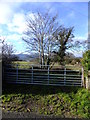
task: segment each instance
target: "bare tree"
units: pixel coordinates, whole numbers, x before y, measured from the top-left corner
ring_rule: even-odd
[[[16,51],[13,49],[13,45],[9,45],[5,42],[5,38],[1,38],[3,39],[0,39],[0,41],[2,48],[2,53],[1,57],[3,65],[8,64],[9,64],[13,61],[17,59],[18,61],[18,57],[17,57],[14,55],[12,54]]]
[[[75,50],[76,49],[78,50],[80,43],[81,42],[77,41],[75,42],[73,39],[74,35],[73,34],[73,27],[67,28],[66,28],[58,22],[58,16],[56,15],[53,16],[48,12],[41,14],[43,13],[37,12],[39,13],[33,13],[33,16],[29,16],[26,18],[26,22],[27,28],[23,35],[23,38],[21,39],[27,43],[28,47],[29,50],[34,51],[39,53],[39,63],[42,65],[46,64],[45,63],[45,55],[47,55],[47,63],[49,66],[50,62],[50,58],[53,51],[55,51],[58,55],[60,59],[60,64],[63,65],[64,65],[64,59],[66,52],[67,49]]]
[[[59,31],[61,30],[62,26],[58,24],[57,19],[57,15],[51,16],[49,14],[49,12],[48,12],[44,14],[38,12],[38,13],[33,14],[33,18],[32,19],[29,15],[27,19],[26,18],[27,25],[27,29],[24,33],[24,35],[22,39],[27,43],[29,49],[33,49],[31,50],[35,51],[39,53],[39,63],[42,65],[46,64],[45,63],[45,53],[47,56],[47,60],[49,60],[50,54],[53,48],[54,48],[55,40],[53,34],[54,32],[58,30]]]

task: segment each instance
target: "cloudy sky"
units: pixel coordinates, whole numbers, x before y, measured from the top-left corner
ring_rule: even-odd
[[[60,23],[61,24],[62,24],[66,27],[70,27],[74,26],[74,32],[75,40],[86,40],[88,37],[88,2],[40,2],[42,3],[38,2],[0,2],[0,36],[5,37],[8,44],[12,44],[17,51],[17,53],[20,53],[26,51],[25,43],[23,42],[21,38],[22,38],[23,32],[24,31],[26,27],[25,20],[26,15],[31,15],[32,17],[34,12],[35,14],[37,11],[44,12],[48,9],[50,9],[52,14],[58,13],[58,19]],[[81,52],[80,51],[80,54],[78,53],[80,56]]]

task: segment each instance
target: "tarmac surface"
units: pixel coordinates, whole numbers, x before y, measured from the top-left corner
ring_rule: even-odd
[[[28,113],[22,112],[15,112],[3,111],[2,114],[2,118],[43,118],[47,119],[50,118],[48,119],[57,118],[61,118],[59,117],[51,116],[43,115],[39,114],[41,115],[35,113],[31,113],[27,112]]]
[[[59,116],[47,115],[43,115],[34,113],[24,112],[16,112],[6,111],[2,111],[2,119],[0,120],[9,120],[7,119],[12,120],[23,120],[24,119],[29,120],[27,119],[32,120],[40,120],[38,119],[43,120],[90,120],[88,119],[73,118],[66,118],[63,116]]]

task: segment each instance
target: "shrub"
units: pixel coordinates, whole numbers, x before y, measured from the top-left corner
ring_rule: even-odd
[[[88,73],[88,70],[90,70],[90,50],[86,51],[83,55],[83,57],[81,61],[83,68],[84,66],[85,75],[89,74]]]

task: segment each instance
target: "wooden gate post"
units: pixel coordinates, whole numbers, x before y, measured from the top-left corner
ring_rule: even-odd
[[[88,71],[88,76],[86,78],[86,89],[90,90],[90,71]]]
[[[82,66],[82,86],[85,86],[84,77],[84,70]]]

